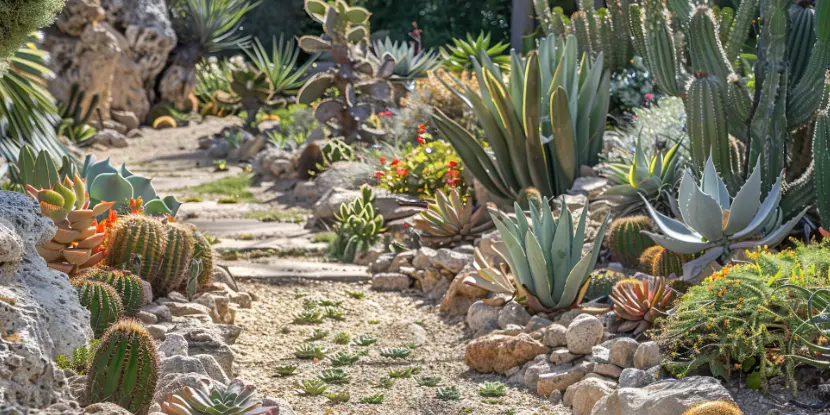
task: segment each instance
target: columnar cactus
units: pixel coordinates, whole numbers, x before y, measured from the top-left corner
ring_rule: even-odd
[[[111,286],[104,282],[76,278],[71,281],[78,292],[81,305],[82,305],[90,311],[90,323],[96,338],[100,338],[108,328],[117,322],[122,316],[124,312],[121,299],[117,291]]]
[[[634,216],[632,217],[625,217],[614,220],[610,226],[607,240],[612,254],[613,259],[631,267],[636,267],[639,263],[640,258],[645,250],[654,245],[654,242],[647,236],[640,232],[653,230],[653,225],[649,217],[645,216]]]
[[[190,263],[194,256],[195,242],[192,229],[185,226],[174,223],[170,223],[166,225],[167,241],[156,276],[149,281],[153,287],[153,292],[157,295],[162,296],[179,287],[184,283],[187,276]]]
[[[153,218],[140,215],[134,215],[120,219],[110,238],[110,250],[107,256],[107,264],[112,267],[129,269],[133,266],[138,265],[137,269],[130,269],[144,279],[151,283],[162,260],[162,256],[167,245],[167,233],[163,225],[160,221]]]
[[[98,281],[103,282],[113,287],[118,294],[122,302],[124,310],[124,314],[128,316],[135,316],[144,302],[144,291],[142,281],[128,271],[122,271],[108,267],[102,266],[90,269],[82,275],[90,281]]]
[[[300,48],[309,53],[330,52],[335,64],[330,70],[313,75],[299,91],[297,99],[299,103],[310,104],[322,96],[332,87],[338,91],[332,98],[323,100],[317,107],[315,113],[316,119],[327,126],[331,137],[342,137],[347,144],[358,140],[369,140],[381,137],[383,133],[364,124],[375,111],[374,101],[386,101],[390,99],[392,88],[387,80],[394,74],[395,61],[387,54],[378,65],[374,65],[367,53],[369,38],[368,21],[371,13],[362,7],[352,7],[342,0],[338,0],[331,5],[321,0],[305,0],[305,10],[312,18],[323,26],[324,36],[303,36],[298,40]]]
[[[89,403],[112,402],[138,415],[147,415],[156,387],[159,368],[159,359],[156,352],[156,348],[149,334],[139,322],[132,320],[122,320],[107,331],[95,351],[95,355],[88,372],[87,393]]]

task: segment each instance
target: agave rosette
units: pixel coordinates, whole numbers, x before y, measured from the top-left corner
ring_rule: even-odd
[[[530,205],[530,223],[517,202],[515,206],[515,219],[494,209],[490,209],[492,218],[504,242],[506,250],[498,253],[509,266],[519,300],[535,311],[547,312],[577,307],[584,297],[590,282],[590,274],[596,262],[608,222],[607,216],[597,232],[592,251],[582,257],[587,219],[587,205],[583,208],[580,220],[576,224],[563,199],[561,204],[563,208],[559,220],[555,220],[550,205],[551,200],[544,198],[541,206]],[[478,273],[479,280],[474,276],[464,282],[492,291],[501,292],[510,291],[504,278],[494,270]]]
[[[805,207],[800,213],[785,223],[779,209],[782,193],[781,187],[783,171],[762,202],[762,190],[760,161],[753,172],[735,196],[731,197],[724,182],[718,174],[710,156],[705,166],[699,186],[689,170],[685,171],[679,187],[677,201],[672,201],[681,216],[682,222],[660,213],[646,200],[647,210],[662,233],[643,232],[661,246],[678,254],[695,254],[706,251],[701,257],[684,265],[684,280],[692,279],[709,264],[721,257],[727,258],[733,250],[752,249],[758,246],[774,246],[783,241],[809,208]]]
[[[440,190],[436,192],[435,203],[429,204],[428,210],[423,211],[414,221],[414,227],[421,232],[421,240],[432,246],[440,246],[456,245],[462,243],[471,243],[484,232],[492,228],[493,224],[485,208],[480,208],[473,212],[473,204],[471,200],[464,202],[461,197],[458,189],[452,189],[448,197]]]
[[[387,37],[383,40],[378,40],[372,43],[372,57],[378,64],[384,60],[384,56],[390,56],[395,62],[393,74],[390,79],[393,82],[406,82],[421,78],[426,78],[428,72],[438,67],[441,63],[440,54],[432,50],[423,50],[416,52],[415,46],[402,42],[392,41]]]
[[[204,378],[194,387],[185,387],[173,394],[169,394],[167,398],[161,405],[162,411],[169,415],[213,415],[217,414],[262,415],[277,415],[278,409],[273,407],[261,408],[262,402],[254,397],[255,387],[251,385],[245,385],[240,379],[233,379],[226,388],[214,384],[211,388],[212,382]]]
[[[638,140],[635,152],[633,164],[629,165],[624,163],[610,163],[605,165],[605,175],[613,185],[602,193],[602,197],[614,202],[620,216],[625,216],[644,207],[642,197],[650,201],[655,202],[662,196],[668,197],[676,182],[676,173],[680,158],[678,152],[679,144],[675,145],[664,154],[660,153],[648,160]]]
[[[641,279],[629,279],[618,282],[612,289],[611,298],[618,321],[614,325],[612,329],[616,332],[632,332],[635,336],[644,332],[650,328],[656,318],[662,316],[669,308],[673,298],[673,293],[663,277],[648,277]]]

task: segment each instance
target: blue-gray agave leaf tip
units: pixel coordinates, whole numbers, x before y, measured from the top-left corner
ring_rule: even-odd
[[[784,240],[806,212],[808,206],[797,216],[782,225],[778,207],[781,199],[783,171],[762,202],[760,161],[756,163],[755,169],[746,182],[732,199],[724,182],[718,174],[710,156],[707,161],[699,186],[689,170],[685,170],[678,192],[677,205],[682,221],[671,218],[655,210],[646,199],[646,208],[662,233],[643,232],[663,247],[679,254],[694,254],[717,248],[726,255],[737,249],[750,249],[757,246],[776,245]],[[701,259],[707,265],[719,257],[705,254]],[[702,269],[701,264],[693,263],[688,269]],[[696,275],[683,275],[688,280]]]

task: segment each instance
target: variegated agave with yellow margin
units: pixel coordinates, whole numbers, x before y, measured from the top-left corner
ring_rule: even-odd
[[[550,205],[551,199],[544,198],[540,207],[530,203],[530,222],[516,202],[515,207],[515,219],[495,209],[490,209],[492,218],[505,244],[505,252],[497,251],[509,266],[510,274],[503,266],[500,271],[489,267],[480,252],[476,253],[475,265],[478,273],[466,276],[464,283],[490,291],[512,295],[520,302],[537,312],[550,312],[578,307],[582,301],[590,283],[590,274],[596,263],[608,223],[608,215],[597,232],[592,250],[582,257],[587,221],[587,204],[583,209],[578,223],[574,224],[574,219],[563,200],[561,204],[563,208],[559,220],[554,219]]]
[[[810,207],[806,207],[797,215],[785,223],[778,205],[781,201],[783,170],[761,203],[762,189],[760,159],[756,164],[755,169],[733,199],[724,182],[718,174],[710,156],[706,163],[700,185],[696,183],[689,169],[685,171],[679,187],[677,200],[673,202],[681,217],[682,222],[660,213],[646,200],[646,205],[648,212],[663,234],[644,232],[662,247],[679,254],[694,254],[705,252],[702,256],[684,265],[683,280],[694,280],[702,270],[716,260],[727,261],[735,250],[752,249],[759,246],[775,246],[784,240]]]
[[[627,216],[633,212],[639,211],[644,208],[643,197],[658,206],[658,211],[669,212],[668,203],[662,203],[670,199],[672,190],[677,182],[677,173],[680,157],[678,153],[679,143],[672,147],[664,154],[660,152],[649,160],[638,139],[635,151],[633,163],[629,165],[624,163],[609,163],[602,166],[606,176],[613,185],[604,191],[601,197],[613,202],[618,217]]]

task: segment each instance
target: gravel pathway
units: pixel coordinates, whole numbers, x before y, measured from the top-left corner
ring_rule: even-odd
[[[238,311],[236,323],[244,329],[233,349],[237,352],[236,366],[237,376],[254,383],[262,394],[287,399],[298,414],[570,414],[562,405],[556,407],[526,390],[508,387],[506,396],[499,398],[481,398],[477,393],[479,384],[485,381],[504,380],[502,376],[480,374],[469,371],[463,361],[465,341],[464,322],[446,322],[437,314],[437,307],[425,303],[421,297],[404,293],[382,293],[371,291],[368,285],[326,282],[312,282],[278,286],[252,282],[242,282],[241,289],[259,296],[252,309]],[[330,350],[368,350],[368,354],[353,365],[344,367],[351,377],[350,384],[330,387],[334,391],[348,390],[352,399],[346,403],[333,403],[323,396],[305,396],[297,392],[297,381],[315,378],[323,370],[333,368],[327,358],[317,362],[295,358],[294,349],[307,340],[314,328],[327,330],[329,334],[317,343],[327,346]],[[443,386],[455,386],[462,397],[457,402],[436,399],[436,388],[418,386],[416,377],[400,379],[390,388],[386,389],[372,385],[391,369],[404,368],[415,364],[421,367],[421,376],[441,376]],[[342,302],[343,321],[327,320],[318,325],[299,325],[292,322],[292,315],[302,310],[304,300],[321,298]],[[353,337],[368,334],[377,338],[377,343],[367,347],[337,345],[333,343],[334,334],[341,331],[348,333]],[[379,356],[380,349],[418,344],[407,359],[393,360]],[[283,365],[297,365],[296,374],[286,377],[277,377],[275,367]],[[384,403],[377,405],[361,404],[361,398],[379,393],[384,394]],[[364,292],[362,299],[351,298],[346,292]]]

